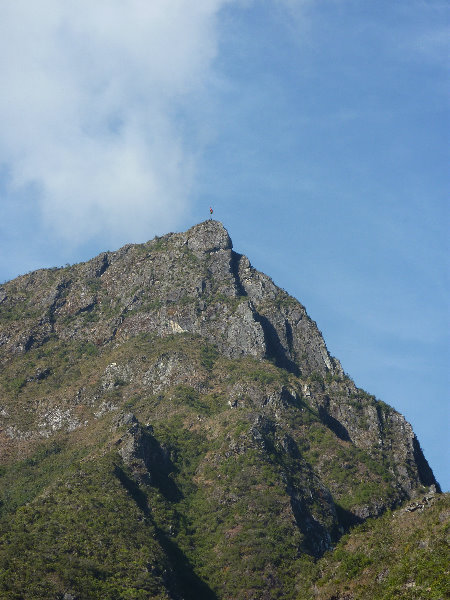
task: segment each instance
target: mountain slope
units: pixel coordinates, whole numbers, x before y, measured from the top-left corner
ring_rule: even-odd
[[[450,499],[448,495],[436,495],[432,492],[394,512],[387,512],[380,518],[367,521],[342,538],[333,552],[328,553],[311,569],[310,578],[303,578],[301,597],[305,600],[379,600],[390,598],[406,600],[425,599],[441,600],[450,596],[449,561],[449,537]]]
[[[206,221],[184,233],[167,235],[141,245],[132,245],[67,268],[36,271],[0,286],[0,417],[2,541],[0,556],[2,598],[21,598],[25,589],[33,589],[33,598],[216,598],[296,598],[300,592],[298,573],[309,573],[313,559],[330,550],[348,527],[425,492],[430,484],[439,488],[409,424],[398,412],[356,387],[328,351],[320,333],[302,305],[251,266],[247,258],[234,252],[227,231],[216,221]]]

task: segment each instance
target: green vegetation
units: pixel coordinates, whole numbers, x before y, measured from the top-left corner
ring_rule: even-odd
[[[206,368],[209,372],[213,369],[214,365],[218,358],[219,354],[216,348],[210,345],[202,345],[201,350],[201,362],[202,366]]]
[[[235,312],[241,303],[245,301],[245,296],[228,296],[221,292],[217,291],[210,295],[203,298],[203,301],[208,305],[213,307],[218,304],[220,309],[224,305],[228,308],[231,313]]]
[[[169,398],[176,404],[185,408],[188,407],[201,415],[205,415],[209,416],[215,414],[223,409],[225,404],[220,396],[216,394],[201,395],[194,389],[188,386],[178,384]]]
[[[17,297],[12,296],[12,298],[8,297],[9,302],[2,304],[0,312],[0,324],[6,324],[21,320],[29,319],[33,319],[37,317],[39,313],[38,309],[29,303],[29,300],[31,296],[28,292]]]
[[[160,237],[156,236],[152,241],[147,244],[148,249],[152,253],[157,252],[161,252],[167,249],[169,242],[166,237]]]
[[[226,376],[229,382],[233,383],[237,381],[252,382],[258,383],[264,386],[276,383],[283,385],[287,385],[290,381],[288,373],[284,370],[277,367],[267,360],[262,367],[262,362],[246,357],[241,359],[232,361],[227,361],[224,365],[227,372]]]
[[[284,290],[280,290],[276,297],[274,301],[278,308],[283,308],[287,309],[294,308],[301,308],[300,303],[286,292]]]
[[[72,466],[88,451],[84,448],[73,448],[68,445],[66,437],[58,440],[54,439],[43,443],[26,459],[7,464],[0,468],[0,519],[6,526],[8,516],[15,512],[18,508],[33,500],[48,486],[53,482],[55,478],[71,470]]]
[[[449,495],[438,496],[431,505],[417,503],[419,507],[413,512],[402,510],[394,512],[387,512],[383,517],[370,520],[352,530],[351,534],[343,537],[334,551],[327,554],[316,565],[316,575],[312,575],[308,585],[314,584],[319,593],[313,595],[309,590],[301,598],[321,600],[329,599],[333,594],[337,597],[347,595],[355,600],[385,600],[389,598],[399,598],[403,600],[439,600],[450,597],[448,562],[449,553],[448,538],[450,499]]]
[[[167,598],[162,578],[168,562],[157,540],[157,534],[150,518],[146,517],[115,473],[117,468],[112,457],[106,456],[83,464],[83,468],[64,478],[64,482],[52,487],[32,502],[18,509],[0,540],[0,596],[5,599],[62,597],[63,593],[75,590],[79,599],[98,598],[125,599]]]

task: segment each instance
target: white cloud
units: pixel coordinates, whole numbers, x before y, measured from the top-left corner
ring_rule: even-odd
[[[100,0],[92,1],[46,0],[31,3],[27,0],[0,3],[0,119],[2,134],[0,140],[0,164],[7,165],[11,176],[10,193],[23,189],[31,183],[38,192],[29,201],[38,202],[45,222],[65,239],[80,243],[100,234],[111,239],[127,236],[133,239],[141,237],[151,224],[154,230],[166,230],[180,219],[187,207],[195,168],[196,140],[187,138],[179,124],[208,84],[217,45],[217,15],[227,0]]]

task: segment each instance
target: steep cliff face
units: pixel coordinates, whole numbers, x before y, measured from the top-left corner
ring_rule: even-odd
[[[229,234],[219,222],[207,220],[184,233],[170,234],[141,245],[129,245],[79,265],[33,272],[0,286],[0,439],[5,481],[13,487],[2,498],[5,520],[52,514],[45,498],[54,494],[69,507],[66,472],[57,465],[71,464],[77,491],[85,475],[93,492],[80,500],[81,512],[97,498],[106,479],[103,513],[120,486],[123,502],[131,502],[153,544],[151,548],[141,540],[123,551],[145,572],[145,585],[152,586],[154,597],[256,598],[295,597],[295,572],[309,556],[319,556],[333,545],[348,526],[381,513],[433,485],[438,486],[409,424],[393,409],[356,387],[329,352],[316,325],[308,316],[303,306],[252,266],[247,258],[233,251]],[[112,574],[86,575],[86,593],[76,592],[74,598],[93,597],[96,584],[105,594]],[[64,585],[82,589],[54,566],[62,583],[53,583],[55,596]],[[164,566],[163,570],[144,566],[146,554]],[[36,467],[30,492],[24,493],[29,469]],[[82,536],[71,549],[84,555]],[[119,556],[112,552],[105,561],[112,566]],[[48,476],[46,464],[54,466],[55,481]],[[139,561],[133,550],[137,544],[142,550]],[[24,501],[30,508],[20,514]]]
[[[170,234],[139,246],[126,246],[117,252],[103,254],[87,263],[59,270],[43,270],[22,277],[1,287],[0,301],[4,315],[0,341],[4,359],[11,353],[20,353],[42,345],[53,335],[65,340],[86,339],[100,345],[113,340],[122,341],[141,332],[155,333],[159,336],[185,332],[200,335],[218,346],[221,352],[231,357],[250,356],[273,359],[276,364],[307,375],[313,372],[342,374],[339,364],[330,357],[316,325],[309,319],[303,306],[274,285],[270,278],[254,270],[246,257],[233,253],[231,240],[222,225],[215,221],[207,221],[182,234]],[[7,326],[8,316],[12,317],[11,326]],[[14,316],[22,317],[19,324]]]

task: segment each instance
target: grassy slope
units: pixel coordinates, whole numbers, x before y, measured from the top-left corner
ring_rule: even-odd
[[[66,592],[75,591],[78,598],[167,598],[163,577],[168,561],[158,541],[154,525],[139,509],[115,474],[115,461],[110,455],[96,460],[68,466],[68,473],[48,487],[31,502],[19,508],[3,525],[6,532],[1,539],[0,562],[0,598],[59,598]]]
[[[316,564],[302,584],[301,598],[305,600],[388,600],[392,599],[407,600],[443,600],[450,597],[449,572],[449,539],[450,495],[436,495],[430,504],[425,503],[413,512],[404,509],[388,512],[380,518],[372,519],[357,527],[341,539],[334,551],[328,553]]]

